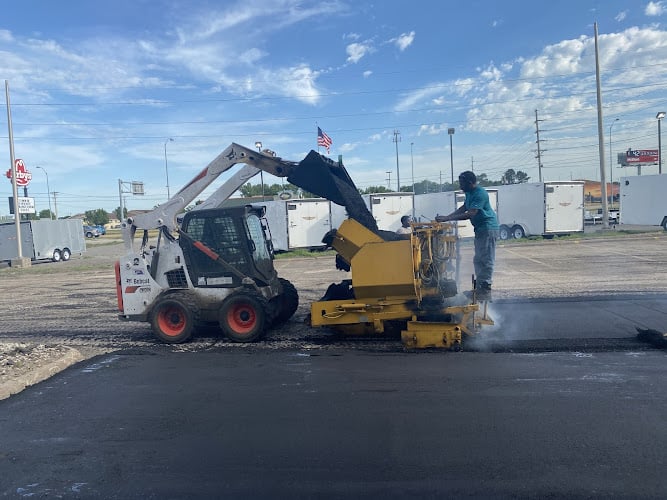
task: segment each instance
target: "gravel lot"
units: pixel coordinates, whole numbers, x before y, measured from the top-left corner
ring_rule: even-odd
[[[0,269],[0,307],[4,314],[0,328],[0,399],[20,391],[23,387],[40,381],[78,360],[118,349],[149,346],[156,349],[199,350],[221,345],[243,349],[249,345],[230,343],[215,333],[200,335],[187,345],[167,346],[154,340],[148,324],[118,321],[113,263],[123,251],[122,244],[109,238],[88,242],[88,251],[82,256],[75,256],[67,263],[37,263],[27,269]],[[523,241],[500,244],[497,251],[494,300],[509,300],[557,297],[585,297],[625,294],[667,293],[667,283],[662,272],[667,264],[667,237],[663,231],[638,234],[616,234],[596,238]],[[300,307],[292,320],[269,335],[259,346],[265,348],[323,348],[331,336],[325,331],[308,327],[304,323],[311,302],[319,299],[328,285],[345,278],[346,274],[336,270],[331,255],[309,258],[278,259],[276,264],[279,274],[294,283],[300,294]],[[468,241],[461,248],[461,281],[466,288],[471,273],[472,248]],[[374,348],[382,348],[382,343],[376,343]]]

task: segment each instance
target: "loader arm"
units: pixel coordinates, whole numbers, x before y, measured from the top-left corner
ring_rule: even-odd
[[[278,177],[288,177],[299,163],[287,161],[275,156],[264,154],[237,144],[232,143],[189,182],[166,202],[160,205],[151,211],[128,218],[122,229],[123,239],[127,250],[131,250],[133,237],[136,231],[163,228],[169,231],[175,231],[178,227],[176,216],[180,213],[202,192],[223,173],[239,163],[245,163],[246,167],[238,172],[214,194],[215,201],[211,201],[209,205],[222,202],[258,172],[262,170]]]

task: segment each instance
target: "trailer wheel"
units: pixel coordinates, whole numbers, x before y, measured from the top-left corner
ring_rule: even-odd
[[[291,282],[283,278],[279,278],[283,290],[281,294],[270,301],[270,305],[273,315],[273,323],[277,325],[284,323],[290,319],[293,316],[297,309],[299,304],[299,298],[297,290]]]
[[[160,340],[166,343],[173,344],[186,342],[193,334],[198,317],[198,308],[195,302],[185,294],[179,293],[173,293],[159,298],[152,310],[151,319],[151,324],[154,335]]]
[[[499,228],[499,239],[502,240],[507,240],[511,238],[511,233],[509,227],[505,225],[501,225]]]
[[[220,326],[225,335],[231,340],[237,342],[252,342],[258,340],[264,333],[267,322],[268,303],[265,298],[255,291],[244,291],[232,294],[224,301],[219,311],[219,320]]]
[[[513,238],[518,239],[525,237],[525,232],[521,225],[516,225],[514,226],[513,226],[511,231]]]
[[[62,254],[61,256],[61,252],[59,249],[55,249],[53,252],[52,257],[52,261],[54,262],[58,262],[61,260]]]
[[[71,252],[68,248],[64,248],[61,253],[62,261],[66,261],[70,260],[71,256]]]

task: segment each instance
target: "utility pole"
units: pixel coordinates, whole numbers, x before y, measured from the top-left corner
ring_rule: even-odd
[[[455,132],[455,128],[451,127],[449,129],[448,127],[448,131],[450,146],[450,157],[451,179],[451,183],[453,186],[454,182],[454,178],[453,159],[453,136]]]
[[[595,47],[596,86],[597,102],[598,136],[599,158],[600,179],[602,208],[602,224],[604,229],[609,229],[607,189],[605,166],[604,134],[601,91],[599,55],[598,36],[598,29],[597,22],[594,23]]]
[[[538,170],[539,182],[542,182],[542,161],[541,157],[542,153],[540,141],[539,128],[539,122],[544,120],[538,120],[538,111],[536,108],[535,113],[536,136],[537,150],[537,155],[536,157],[538,161]]]
[[[387,183],[389,191],[390,189],[391,191],[391,171],[386,171],[386,172],[388,175]]]
[[[19,212],[17,179],[16,170],[16,161],[14,149],[13,130],[11,114],[11,110],[9,92],[9,82],[5,79],[5,90],[7,113],[8,131],[11,175],[14,217],[17,247],[17,254],[16,267],[29,267],[31,262],[30,258],[24,259],[23,255],[21,229],[20,220],[21,222],[21,216]]]
[[[401,139],[400,136],[400,131],[396,130],[394,130],[393,135],[393,139],[392,139],[396,146],[396,160],[397,182],[397,192],[400,192],[400,175],[399,166],[398,145],[398,141],[399,143]]]
[[[444,191],[443,190],[442,185],[442,171],[440,171],[439,174],[440,174],[439,178],[440,192]]]
[[[474,158],[475,157],[471,156],[471,171],[474,172]]]
[[[55,218],[57,221],[58,217],[57,200],[57,195],[60,193],[54,191],[52,194],[53,195],[54,207],[54,212]]]

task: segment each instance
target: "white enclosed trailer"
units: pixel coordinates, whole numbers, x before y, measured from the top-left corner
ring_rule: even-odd
[[[579,181],[566,181],[560,182],[526,183],[497,186],[498,199],[497,212],[500,228],[500,239],[517,238],[534,235],[550,236],[583,232],[584,228],[584,183]]]
[[[372,214],[375,219],[380,230],[391,231],[395,231],[401,226],[400,217],[407,215],[412,217],[413,209],[413,193],[382,193],[378,194],[365,195],[364,198],[369,207]]]
[[[269,201],[261,204],[266,205],[266,216],[270,229],[273,246],[276,251],[286,251],[303,248],[314,248],[323,247],[322,239],[327,232],[331,230],[331,223],[330,202],[325,199],[297,199]]]
[[[74,254],[82,254],[86,249],[81,219],[62,219],[60,220],[38,220],[21,222],[22,257],[28,257],[34,261],[40,260],[67,261]],[[0,260],[9,261],[18,257],[17,249],[16,226],[14,222],[10,223],[0,224]]]
[[[452,212],[456,209],[456,205],[455,192],[451,191],[440,192],[421,194],[414,196],[415,216],[419,221],[433,221],[437,215],[446,215]]]
[[[338,228],[349,216],[345,207],[337,204],[333,202],[330,202],[331,224],[333,229]]]
[[[620,224],[651,225],[660,225],[667,231],[667,175],[663,174],[622,177],[620,183]]]

